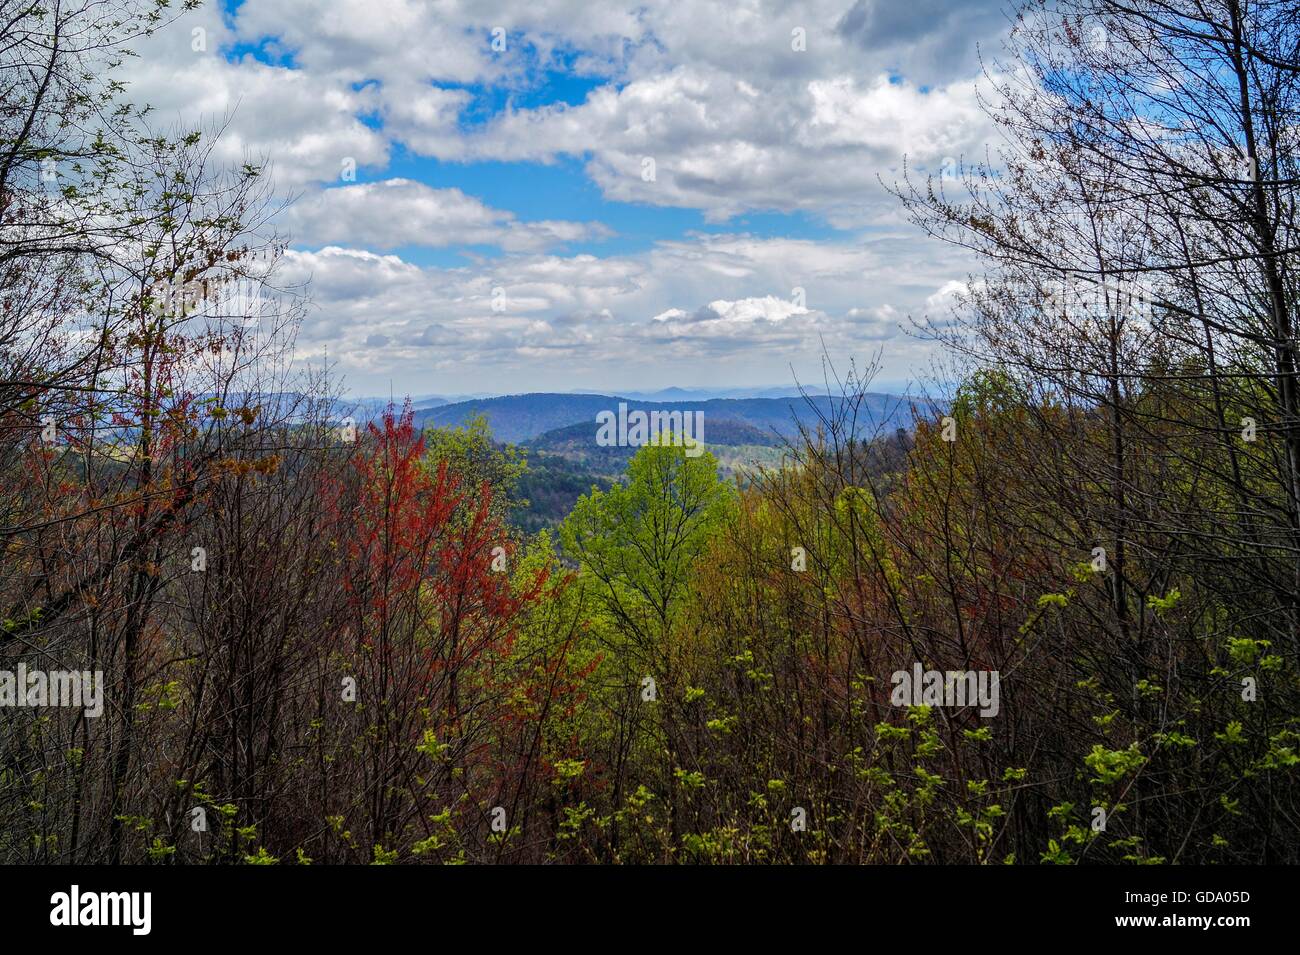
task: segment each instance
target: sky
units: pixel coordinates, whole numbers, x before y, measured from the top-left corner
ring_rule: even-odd
[[[155,121],[225,126],[216,154],[233,163],[269,160],[269,178],[287,204],[270,225],[289,242],[277,280],[287,286],[308,282],[309,303],[296,346],[300,362],[329,361],[354,394],[447,394],[756,386],[820,380],[823,350],[840,366],[881,356],[880,386],[895,388],[925,369],[932,346],[909,331],[909,317],[945,316],[974,263],[908,224],[888,188],[909,168],[937,175],[963,161],[984,159],[993,131],[976,98],[988,84],[979,56],[995,56],[1008,25],[1000,4],[980,0],[818,0],[801,3],[683,0],[593,3],[589,0],[212,0],[140,45],[127,69],[130,97],[153,106]]]

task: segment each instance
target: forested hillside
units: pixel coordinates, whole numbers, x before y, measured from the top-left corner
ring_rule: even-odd
[[[670,413],[702,412],[710,425],[748,426],[762,436],[748,443],[760,445],[799,435],[800,429],[814,429],[821,417],[834,414],[842,399],[834,396],[812,395],[803,398],[793,386],[789,397],[774,398],[710,399],[692,401],[658,402],[622,398],[609,395],[527,394],[459,402],[416,412],[415,421],[425,427],[463,426],[478,416],[484,418],[498,440],[518,444],[537,441],[549,433],[568,428],[579,435],[581,425],[589,425],[589,444],[596,433],[596,416],[601,412],[617,410],[621,402],[631,411]],[[939,403],[886,394],[866,393],[857,405],[863,431],[882,429],[892,433],[895,428],[909,426],[918,406],[927,411],[939,408]],[[723,443],[736,444],[741,442],[728,439]]]

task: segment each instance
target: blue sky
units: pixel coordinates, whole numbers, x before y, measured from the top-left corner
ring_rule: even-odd
[[[885,187],[901,175],[903,161],[922,171],[983,152],[990,126],[976,103],[977,43],[996,44],[1004,25],[993,4],[851,2],[590,4],[557,0],[521,3],[396,0],[247,0],[201,9],[155,36],[132,67],[132,94],[185,123],[226,120],[222,156],[269,158],[276,189],[295,200],[273,223],[291,242],[279,272],[284,285],[309,282],[310,302],[297,343],[302,363],[329,357],[356,393],[651,389],[669,386],[756,386],[819,377],[823,348],[840,364],[880,355],[883,384],[896,386],[927,365],[928,346],[906,332],[909,319],[948,309],[971,264],[908,227]]]

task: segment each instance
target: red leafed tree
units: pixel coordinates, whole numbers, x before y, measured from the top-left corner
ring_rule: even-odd
[[[522,585],[506,572],[516,547],[491,509],[492,488],[485,482],[471,495],[447,461],[429,461],[409,404],[398,414],[390,408],[377,424],[370,424],[354,457],[350,485],[328,488],[339,544],[349,617],[331,640],[345,674],[355,680],[355,700],[343,697],[343,718],[361,756],[356,765],[374,844],[392,846],[427,822],[430,811],[471,797],[489,763],[503,704],[499,675],[512,647],[520,615],[539,595],[547,577],[544,570]],[[430,735],[438,744],[439,760],[431,774],[424,753],[416,748]]]

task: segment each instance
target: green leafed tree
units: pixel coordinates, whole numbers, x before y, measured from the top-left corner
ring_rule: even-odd
[[[625,788],[622,768],[637,757],[658,757],[663,773],[658,785],[666,794],[670,825],[675,833],[682,808],[672,781],[680,763],[682,725],[679,714],[686,689],[679,662],[693,635],[690,614],[693,575],[699,570],[710,538],[721,529],[737,500],[733,487],[719,480],[717,460],[707,452],[690,457],[686,448],[665,443],[643,447],[628,465],[626,482],[582,497],[559,531],[564,555],[579,564],[579,583],[593,612],[592,632],[608,661],[601,676],[609,715],[606,743],[613,755],[616,806]]]

